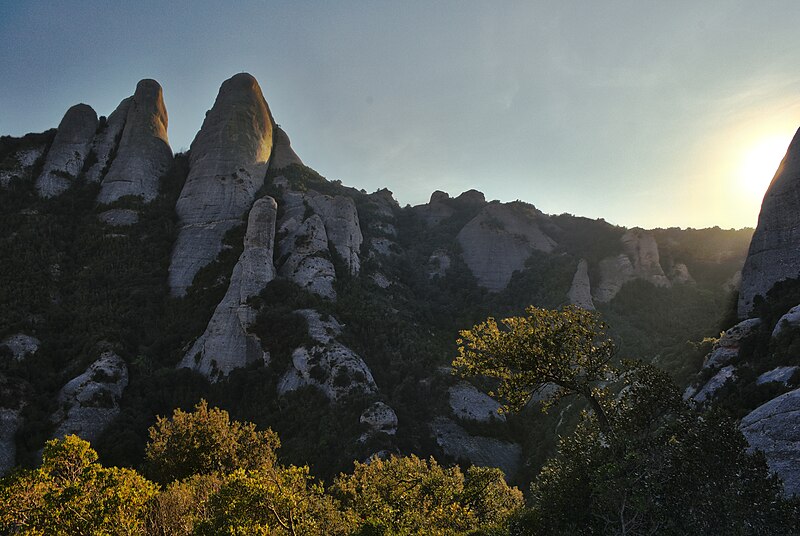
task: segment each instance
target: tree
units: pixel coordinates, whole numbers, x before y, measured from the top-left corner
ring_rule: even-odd
[[[149,429],[150,440],[145,449],[145,472],[153,479],[164,484],[194,475],[218,472],[226,474],[238,469],[255,469],[273,466],[276,460],[276,450],[281,445],[278,436],[271,430],[257,431],[254,424],[231,421],[228,413],[218,408],[209,409],[205,400],[201,400],[190,414],[176,408],[171,419],[159,417],[155,425]]]
[[[609,365],[615,351],[613,341],[605,335],[607,326],[601,322],[597,313],[569,305],[560,310],[541,309],[531,306],[526,309],[527,316],[501,319],[500,324],[492,317],[468,330],[461,331],[457,342],[459,355],[453,362],[454,370],[463,376],[485,376],[499,380],[499,386],[491,395],[501,399],[505,411],[516,411],[524,407],[535,393],[543,391],[549,385],[557,386],[557,391],[548,397],[549,405],[566,395],[574,394],[582,396],[590,405],[603,431],[610,432],[610,423],[601,402],[603,391],[597,384],[608,380],[612,371]]]
[[[146,507],[157,491],[157,487],[132,470],[117,468],[104,468],[96,462],[97,455],[87,442],[73,435],[64,438],[48,441],[44,448],[42,466],[38,469],[19,472],[5,479],[0,487],[0,532],[5,533],[68,535],[111,535],[140,534],[144,531]]]

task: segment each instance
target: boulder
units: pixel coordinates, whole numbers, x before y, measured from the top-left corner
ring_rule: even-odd
[[[367,425],[373,433],[385,433],[391,435],[395,435],[397,430],[398,423],[398,419],[396,414],[392,408],[383,402],[377,401],[367,408],[360,416],[360,422]]]
[[[797,366],[780,366],[782,367],[777,367],[769,371],[762,373],[756,380],[756,384],[760,385],[767,383],[783,383],[785,386],[789,381],[800,368]]]
[[[41,343],[38,338],[22,333],[18,333],[10,336],[3,340],[0,345],[8,349],[16,360],[19,361],[23,360],[26,356],[34,354],[37,352]]]
[[[132,96],[123,100],[111,114],[108,118],[105,125],[95,136],[92,145],[92,151],[95,153],[96,161],[88,170],[86,176],[87,181],[97,183],[101,182],[109,167],[112,157],[117,150],[121,139],[127,118],[129,108],[134,97]]]
[[[227,375],[234,369],[244,367],[254,362],[268,362],[270,356],[263,351],[259,338],[247,331],[255,320],[257,312],[247,304],[248,300],[259,293],[276,275],[273,262],[277,204],[272,197],[264,197],[255,202],[249,214],[243,250],[233,271],[227,292],[216,308],[203,335],[197,339],[179,364],[179,368],[192,368],[214,381]]]
[[[172,295],[183,296],[199,270],[214,260],[221,250],[223,237],[227,231],[241,223],[242,216],[247,213],[254,201],[256,192],[262,187],[272,149],[273,130],[270,112],[257,81],[250,74],[240,73],[223,83],[212,109],[207,113],[202,126],[190,147],[190,171],[176,205],[180,223],[179,233],[173,250],[169,272],[169,283]]]
[[[499,403],[467,382],[461,381],[448,389],[449,403],[454,415],[458,418],[464,420],[482,422],[489,422],[496,421],[505,422],[506,418],[504,414],[497,413],[500,408]]]
[[[124,125],[115,156],[106,175],[102,178],[101,189],[97,201],[104,204],[111,203],[125,196],[134,196],[142,198],[146,202],[151,202],[159,193],[159,178],[169,169],[173,157],[167,134],[168,119],[161,86],[154,80],[145,79],[140,81],[130,102],[121,106],[127,109]],[[114,129],[118,128],[121,121],[114,117]]]
[[[736,376],[734,366],[729,365],[722,368],[695,394],[691,398],[698,403],[703,403],[710,399],[718,389],[725,385],[729,381],[734,380]]]
[[[463,428],[449,419],[442,417],[437,417],[430,425],[435,441],[446,455],[457,460],[466,460],[477,466],[500,468],[508,478],[513,478],[520,469],[522,461],[522,449],[518,444],[487,437],[469,435]]]
[[[751,447],[764,453],[770,469],[783,480],[785,495],[794,496],[800,493],[800,389],[796,389],[775,398],[757,408],[742,419],[740,428]]]
[[[387,289],[392,284],[390,280],[382,273],[377,272],[371,275],[372,281],[379,287],[383,289]]]
[[[61,120],[55,137],[46,157],[43,169],[36,181],[36,188],[40,196],[47,198],[57,196],[66,191],[78,177],[90,150],[91,143],[97,129],[98,119],[94,110],[86,104],[77,104],[69,109]]]
[[[761,320],[757,318],[743,321],[724,332],[720,339],[715,343],[710,353],[706,358],[702,368],[714,368],[723,366],[738,356],[740,346],[742,341],[754,334],[761,324]]]
[[[546,217],[532,206],[524,203],[515,202],[506,204],[492,203],[485,206],[480,213],[462,228],[457,237],[462,249],[463,258],[480,285],[492,291],[499,291],[505,288],[510,280],[513,272],[523,269],[526,261],[534,251],[551,252],[557,243],[541,230],[540,224]]]
[[[686,265],[682,263],[676,263],[672,268],[670,275],[670,279],[673,283],[686,284],[695,284],[695,280],[691,275]]]
[[[747,257],[743,266],[738,305],[738,316],[746,319],[751,312],[756,295],[764,297],[774,284],[785,279],[800,277],[800,204],[800,131],[798,129],[763,199],[757,226],[751,241]]]
[[[569,290],[567,296],[570,303],[588,310],[594,310],[595,308],[592,300],[590,280],[588,270],[588,264],[585,259],[581,259],[578,264]]]
[[[772,334],[772,338],[776,337],[787,328],[796,328],[800,326],[800,305],[793,307],[779,319],[774,328]]]
[[[124,360],[115,353],[107,351],[88,367],[85,372],[69,381],[60,391],[58,397],[59,409],[52,415],[51,419],[55,426],[54,438],[61,438],[70,434],[75,434],[90,442],[95,442],[120,412],[119,402],[128,383],[128,371]]]
[[[139,222],[139,214],[137,211],[130,209],[111,209],[98,214],[98,219],[102,222],[108,225],[117,227],[130,226]]]
[[[286,167],[292,164],[304,165],[302,161],[291,147],[291,143],[289,137],[281,127],[275,125],[274,130],[274,139],[272,153],[270,160],[269,167],[272,170],[278,170]]]

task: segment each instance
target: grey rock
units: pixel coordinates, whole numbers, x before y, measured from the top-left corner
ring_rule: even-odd
[[[338,195],[332,196],[312,193],[307,199],[312,208],[323,220],[328,241],[343,260],[351,275],[357,275],[360,270],[360,262],[359,253],[363,239],[356,207],[352,198]]]
[[[634,228],[627,231],[621,238],[621,242],[626,253],[631,260],[635,277],[648,281],[657,286],[667,287],[672,284],[666,276],[660,263],[660,258],[657,243],[653,235],[639,228]]]
[[[686,265],[682,263],[676,263],[672,268],[670,276],[670,280],[674,283],[685,284],[694,284],[695,282],[694,278],[691,275]]]
[[[190,171],[176,205],[176,211],[180,220],[179,235],[173,250],[169,274],[170,289],[173,295],[182,296],[191,284],[198,270],[213,261],[221,251],[223,237],[228,230],[240,224],[242,216],[249,210],[254,201],[255,193],[262,187],[272,149],[273,130],[270,112],[257,81],[250,74],[240,73],[223,83],[212,109],[207,113],[202,126],[190,147]]]
[[[281,127],[277,126],[274,129],[274,140],[272,154],[269,165],[270,169],[277,170],[284,168],[292,164],[304,165],[302,161],[291,147],[291,143],[288,136]]]
[[[778,282],[788,278],[797,278],[800,272],[800,194],[800,131],[798,129],[764,197],[756,229],[751,241],[749,251],[743,268],[738,307],[739,318],[746,318],[751,311],[756,296],[766,297],[767,292]]]
[[[722,366],[738,356],[740,346],[742,341],[754,334],[761,324],[761,320],[757,318],[743,321],[724,332],[720,339],[715,343],[710,354],[706,357],[703,368],[714,368]]]
[[[72,433],[90,442],[97,440],[110,423],[116,418],[120,411],[119,402],[128,383],[128,371],[124,360],[114,353],[109,351],[102,354],[99,359],[90,365],[84,373],[69,381],[61,390],[58,396],[59,409],[50,417],[55,426],[54,438],[61,438]]]
[[[59,195],[68,189],[81,172],[85,160],[89,153],[91,142],[97,128],[98,120],[96,113],[91,107],[85,104],[77,104],[68,110],[61,121],[52,144],[47,154],[43,169],[36,181],[36,188],[40,196],[47,198]]]
[[[600,261],[598,266],[599,276],[599,281],[594,293],[594,301],[601,303],[607,303],[613,299],[625,283],[635,279],[633,266],[629,257],[623,253],[615,257],[609,257]]]
[[[471,436],[461,427],[449,419],[442,417],[438,417],[432,422],[430,427],[436,441],[445,454],[458,460],[467,460],[477,466],[500,468],[511,479],[520,470],[522,459],[522,449],[518,444],[487,437]]]
[[[129,209],[111,209],[98,214],[98,219],[105,224],[113,226],[130,226],[139,222],[139,215],[137,211]]]
[[[16,433],[21,423],[20,411],[16,409],[4,408],[0,408],[0,477],[16,466]]]
[[[495,420],[502,422],[506,421],[505,415],[498,413],[500,407],[499,403],[467,382],[462,381],[448,388],[449,404],[454,414],[457,418],[470,421],[485,422],[491,422]]]
[[[736,376],[734,366],[729,365],[720,369],[697,393],[692,396],[693,400],[698,403],[702,403],[710,399],[714,394],[718,390],[728,382],[734,380]]]
[[[123,100],[108,118],[104,129],[95,135],[92,145],[97,160],[88,170],[86,176],[87,181],[92,182],[101,182],[105,174],[108,170],[111,158],[117,149],[125,126],[130,105],[133,100],[133,95]]]
[[[432,194],[428,204],[420,205],[413,207],[414,214],[425,222],[427,226],[431,227],[436,225],[453,215],[454,209],[446,203],[450,200],[450,196],[446,192],[436,191]]]
[[[457,237],[462,249],[463,258],[480,285],[492,291],[499,291],[506,287],[513,273],[524,268],[525,262],[534,251],[551,252],[557,243],[541,229],[540,225],[546,217],[532,206],[518,202],[505,204],[493,203],[488,205],[460,231]]]
[[[13,178],[22,179],[30,176],[33,166],[36,162],[44,153],[46,147],[43,145],[18,150],[3,161],[3,169],[0,169],[0,187],[7,187]]]
[[[388,256],[392,253],[392,246],[396,243],[386,238],[372,238],[370,241],[370,251],[373,255]]]
[[[3,340],[0,346],[6,347],[17,361],[23,360],[26,356],[34,354],[37,352],[41,343],[38,338],[22,333],[18,333],[10,336]]]
[[[438,249],[433,251],[428,260],[428,274],[429,278],[438,277],[444,277],[446,274],[452,263],[451,258],[444,249]]]
[[[762,384],[775,382],[776,383],[782,383],[786,385],[795,373],[800,367],[796,366],[780,366],[782,367],[777,367],[769,371],[762,373],[756,380],[756,384],[760,385]]]
[[[440,203],[450,200],[450,195],[446,192],[435,190],[431,195],[429,200],[429,204]]]
[[[738,291],[741,285],[742,274],[741,270],[738,270],[727,280],[723,284],[723,289],[729,292]]]
[[[360,416],[360,422],[369,426],[372,431],[394,435],[396,434],[398,423],[398,419],[394,410],[383,402],[377,401],[367,408]]]
[[[382,273],[375,273],[371,275],[372,281],[378,286],[383,289],[387,289],[391,285],[391,281]]]
[[[779,319],[774,328],[772,335],[773,338],[778,336],[781,332],[787,328],[797,328],[800,324],[800,304],[791,309]]]
[[[331,261],[327,258],[328,252],[328,242],[324,224],[322,220],[317,214],[313,214],[298,225],[295,219],[285,220],[281,228],[282,232],[290,230],[286,236],[279,242],[279,251],[281,259],[285,259],[279,268],[279,274],[311,292],[329,299],[335,299],[336,295],[333,285],[335,278],[335,270]]]
[[[268,363],[269,355],[263,351],[260,339],[255,335],[248,332],[256,317],[256,311],[247,304],[248,300],[259,293],[276,275],[273,262],[277,204],[271,197],[265,197],[256,201],[249,213],[243,251],[233,271],[227,292],[216,308],[203,335],[197,339],[179,364],[179,368],[192,368],[214,381],[221,379],[235,369],[244,367],[254,362]]]
[[[471,189],[464,192],[454,199],[455,202],[462,205],[479,206],[486,204],[486,200],[484,194],[477,190]]]
[[[381,218],[385,221],[393,221],[395,218],[395,210],[400,209],[399,204],[390,190],[384,188],[376,191],[368,195],[371,205],[377,216]],[[380,222],[372,222],[376,227],[386,234],[394,236],[396,232],[393,225]]]
[[[134,94],[127,106],[127,111],[122,134],[115,157],[102,181],[97,201],[104,204],[111,203],[125,196],[134,196],[142,198],[146,202],[150,202],[158,195],[160,178],[169,168],[173,157],[167,134],[168,117],[163,99],[162,87],[154,80],[144,79],[138,83]],[[119,122],[116,118],[114,128],[118,128]]]
[[[585,259],[581,259],[578,264],[569,290],[567,294],[570,303],[588,310],[594,310],[595,306],[592,300],[590,280],[588,270],[588,264]]]
[[[763,452],[771,470],[783,480],[785,495],[794,496],[800,493],[800,389],[796,389],[775,398],[757,408],[742,419],[740,428],[752,448]]]

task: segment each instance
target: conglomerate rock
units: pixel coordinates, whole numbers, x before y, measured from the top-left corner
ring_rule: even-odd
[[[61,121],[54,139],[46,157],[43,169],[36,181],[36,188],[40,196],[48,198],[60,195],[67,190],[78,177],[90,150],[91,143],[98,125],[98,119],[94,110],[86,104],[78,104],[68,109]]]

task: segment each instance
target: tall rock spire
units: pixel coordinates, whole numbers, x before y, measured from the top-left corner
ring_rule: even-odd
[[[255,194],[263,185],[273,145],[273,123],[269,109],[256,79],[247,73],[239,73],[223,83],[213,107],[208,113],[190,149],[190,172],[177,203],[176,210],[180,220],[180,232],[173,251],[169,275],[169,283],[173,295],[183,295],[199,269],[213,261],[221,249],[223,237],[228,230],[239,224],[253,203]]]
[[[172,160],[172,152],[169,145],[167,133],[168,117],[163,99],[162,88],[155,80],[145,79],[138,83],[134,95],[129,103],[121,102],[121,107],[128,106],[124,126],[115,158],[102,182],[101,190],[97,200],[101,203],[111,203],[126,195],[138,196],[147,202],[151,201],[158,195],[159,179],[167,170]]]
[[[774,284],[785,279],[800,277],[800,131],[798,129],[764,197],[756,230],[751,241],[747,258],[743,267],[738,306],[738,314],[740,318],[747,318],[754,304],[754,298],[759,295],[765,296]]]
[[[43,170],[36,182],[36,189],[42,197],[53,197],[61,194],[69,188],[80,173],[90,150],[91,143],[97,129],[98,119],[94,110],[86,104],[78,104],[68,109],[58,127],[57,133],[47,154]]]

